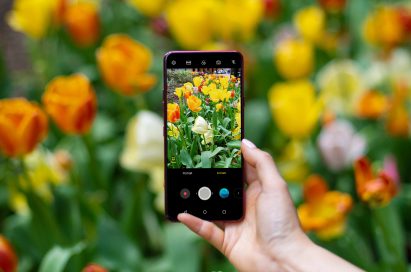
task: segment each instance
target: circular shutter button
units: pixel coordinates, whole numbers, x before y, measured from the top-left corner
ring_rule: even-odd
[[[204,200],[208,200],[211,196],[211,190],[207,187],[201,187],[198,192],[198,195],[200,199],[206,201]]]

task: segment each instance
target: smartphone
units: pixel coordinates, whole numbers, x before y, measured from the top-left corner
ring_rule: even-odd
[[[240,52],[233,51],[217,52],[203,51],[174,51],[167,53],[164,57],[164,91],[163,95],[164,113],[165,195],[165,213],[167,218],[172,221],[177,221],[178,213],[189,213],[203,219],[211,221],[221,220],[226,221],[234,221],[242,219],[244,212],[244,204],[243,159],[240,146],[244,133],[243,117],[244,113],[244,95],[243,58]]]

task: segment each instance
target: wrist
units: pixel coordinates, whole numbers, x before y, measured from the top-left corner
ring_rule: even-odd
[[[276,245],[276,249],[270,251],[270,255],[273,260],[285,271],[302,271],[300,266],[305,263],[309,262],[310,258],[311,258],[314,251],[316,251],[317,245],[311,241],[305,233],[299,230],[295,235],[291,235],[292,239],[288,239],[282,244],[280,249]]]

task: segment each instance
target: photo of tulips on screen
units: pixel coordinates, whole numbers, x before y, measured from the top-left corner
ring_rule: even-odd
[[[237,68],[213,69],[168,69],[167,74],[167,162],[168,168],[241,168],[241,155],[240,151],[241,141],[241,71]]]

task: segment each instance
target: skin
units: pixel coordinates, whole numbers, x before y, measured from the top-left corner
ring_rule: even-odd
[[[183,213],[178,215],[178,220],[184,224],[195,233],[209,242],[228,258],[238,271],[345,271],[363,271],[346,261],[326,250],[314,244],[301,229],[294,205],[290,196],[286,183],[279,174],[270,154],[259,149],[251,142],[247,140],[243,140],[241,149],[245,160],[245,169],[247,186],[246,195],[246,213],[244,219],[239,222],[224,222],[214,223],[200,219],[192,215]]]

